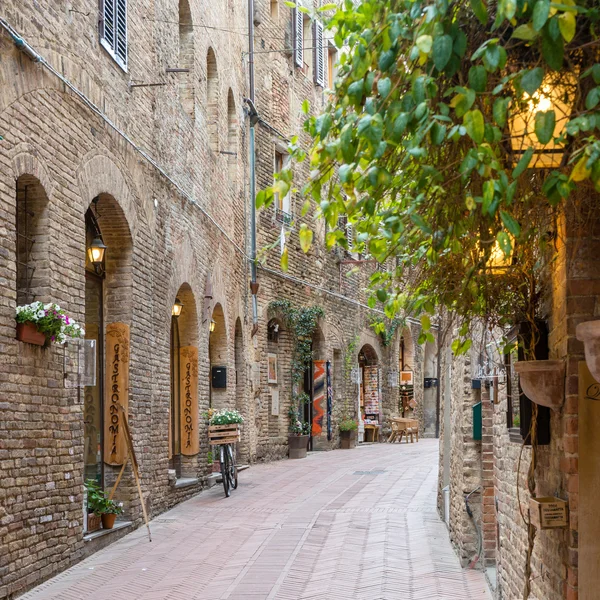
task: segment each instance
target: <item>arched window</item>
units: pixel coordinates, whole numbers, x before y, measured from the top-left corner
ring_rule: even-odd
[[[17,305],[27,304],[36,300],[48,301],[50,292],[50,267],[48,247],[50,233],[48,225],[48,199],[45,191],[39,180],[30,175],[23,175],[17,179],[16,188],[16,277]]]
[[[269,321],[267,327],[267,331],[268,341],[275,343],[279,341],[280,324],[275,318]]]
[[[218,151],[218,75],[216,58],[213,49],[209,48],[207,56],[207,122],[210,146],[213,151]]]
[[[238,146],[238,123],[234,98],[232,90],[229,88],[228,95],[228,104],[227,108],[228,122],[228,159],[228,164],[230,176],[234,176],[238,162],[237,160]]]
[[[179,80],[179,96],[181,104],[186,113],[193,119],[195,103],[194,98],[194,46],[193,25],[188,0],[179,0],[179,69],[187,69],[187,72],[182,72],[178,74]]]

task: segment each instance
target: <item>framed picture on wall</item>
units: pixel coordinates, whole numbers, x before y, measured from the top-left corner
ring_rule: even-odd
[[[277,375],[277,355],[272,353],[268,353],[268,384],[278,384]]]
[[[414,385],[413,375],[413,371],[401,371],[400,374],[400,385]]]

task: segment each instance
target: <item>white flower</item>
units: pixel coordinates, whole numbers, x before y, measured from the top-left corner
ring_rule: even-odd
[[[39,319],[45,317],[45,312],[42,310],[41,310],[36,313],[36,317]]]
[[[43,308],[46,310],[50,309],[52,305],[51,303],[46,303],[48,304],[45,304]]]

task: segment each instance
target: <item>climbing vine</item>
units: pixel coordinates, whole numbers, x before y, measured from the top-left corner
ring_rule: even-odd
[[[294,308],[288,300],[277,300],[270,303],[269,311],[281,314],[285,325],[291,333],[293,344],[291,366],[291,374],[292,384],[294,388],[303,381],[304,374],[312,359],[312,336],[318,324],[318,319],[324,317],[324,310],[318,306]]]
[[[358,334],[355,334],[347,346],[344,358],[344,374],[346,379],[350,378],[351,371],[354,365],[354,359],[356,351],[356,348],[360,339]]]

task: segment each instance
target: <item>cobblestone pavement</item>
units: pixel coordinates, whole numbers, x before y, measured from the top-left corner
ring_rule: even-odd
[[[375,444],[352,450],[310,454],[307,459],[256,465],[240,474],[240,486],[228,500],[218,485],[151,521],[153,542],[149,543],[143,527],[24,595],[21,600],[211,600],[306,599],[491,600],[482,573],[462,570],[450,544],[447,531],[435,510],[438,440],[422,440],[417,444]]]

